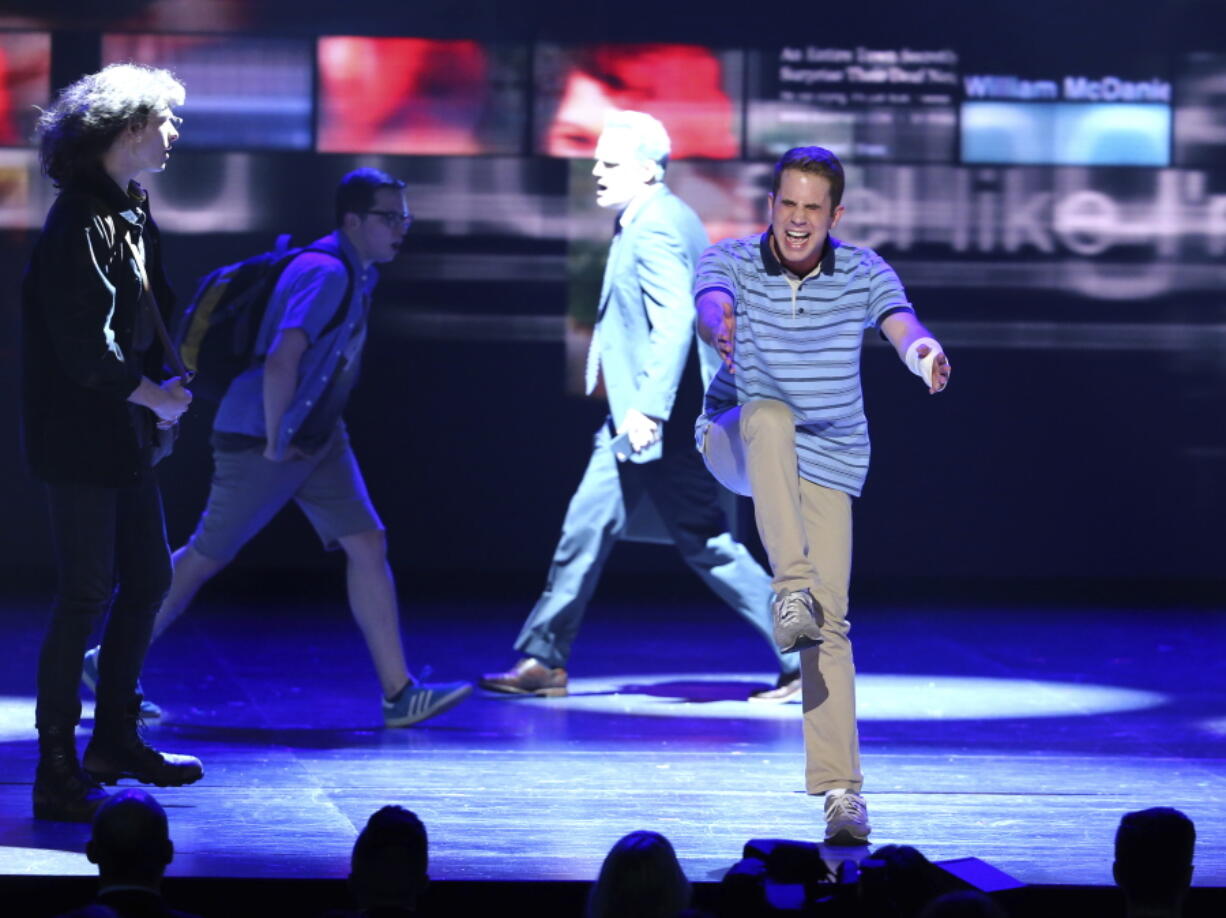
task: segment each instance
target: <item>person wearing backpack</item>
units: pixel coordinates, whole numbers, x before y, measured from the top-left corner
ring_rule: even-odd
[[[173,554],[173,581],[153,626],[154,641],[185,611],[201,587],[227,564],[292,499],[303,510],[327,549],[342,548],[347,555],[347,581],[352,613],[366,641],[383,692],[382,717],[388,727],[408,726],[452,708],[472,692],[470,682],[421,683],[409,673],[405,660],[394,581],[387,561],[385,531],[368,495],[342,416],[359,371],[378,263],[390,262],[398,254],[411,220],[404,193],[404,183],[376,169],[362,168],[345,175],[336,192],[336,229],[286,263],[265,306],[250,366],[229,382],[213,424],[214,475],[205,511],[188,543]]]
[[[138,175],[163,171],[179,134],[173,108],[184,104],[184,87],[167,71],[125,63],[82,77],[64,89],[38,122],[41,166],[59,189],[27,268],[22,287],[22,411],[25,454],[33,474],[45,484],[56,556],[57,593],[39,656],[36,716],[40,751],[33,790],[34,816],[40,819],[88,822],[107,796],[101,785],[126,777],[161,786],[189,785],[204,774],[198,758],[160,753],[145,743],[138,731],[140,697],[136,688],[155,616],[171,581],[171,563],[154,463],[169,430],[192,402],[182,377],[163,368],[170,356],[163,315],[174,303],[162,269],[160,238]],[[105,615],[104,664],[99,673],[93,734],[79,763],[73,734],[82,714],[76,669],[97,620]]]

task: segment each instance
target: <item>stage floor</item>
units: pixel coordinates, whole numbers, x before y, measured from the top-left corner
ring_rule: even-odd
[[[654,829],[670,837],[691,880],[717,880],[752,836],[819,840],[822,801],[803,794],[799,706],[745,703],[747,691],[775,677],[757,636],[714,601],[595,602],[572,663],[573,695],[564,699],[519,699],[482,694],[424,725],[398,731],[380,727],[377,686],[338,587],[336,594],[305,601],[241,601],[207,597],[150,652],[144,687],[168,712],[149,737],[160,748],[199,755],[207,774],[195,787],[155,791],[168,810],[176,853],[171,876],[344,877],[355,834],[378,806],[395,802],[418,812],[431,834],[430,873],[437,880],[548,880],[593,878],[610,844],[632,829]],[[917,605],[902,601],[859,605],[854,612],[863,757],[874,844],[912,844],[933,860],[976,856],[1025,883],[1109,885],[1113,832],[1122,812],[1157,805],[1178,806],[1197,823],[1196,885],[1226,887],[1226,614],[1220,611]],[[5,601],[0,626],[7,661],[0,678],[0,874],[93,874],[82,850],[88,827],[35,822],[29,815],[35,756],[32,685],[46,601]],[[506,667],[524,604],[413,602],[405,609],[411,664],[448,680]],[[829,857],[861,856],[869,849],[837,849]]]

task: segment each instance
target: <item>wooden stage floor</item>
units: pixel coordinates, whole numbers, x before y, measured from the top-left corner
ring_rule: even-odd
[[[170,876],[344,877],[354,837],[371,812],[389,802],[417,811],[431,834],[431,875],[437,880],[591,880],[611,843],[631,829],[656,829],[671,839],[691,880],[718,880],[750,837],[820,839],[821,801],[802,793],[799,705],[749,705],[746,693],[771,678],[769,657],[754,635],[714,601],[596,602],[572,661],[573,695],[544,701],[481,695],[420,727],[387,731],[380,726],[377,689],[362,645],[338,594],[305,602],[204,599],[149,655],[145,688],[169,713],[149,734],[162,749],[197,754],[207,773],[197,786],[156,792],[168,811],[177,854]],[[1113,832],[1123,812],[1155,805],[1178,806],[1197,823],[1196,885],[1226,887],[1226,616],[1222,611],[942,606],[900,602],[861,605],[853,611],[864,765],[874,844],[912,844],[933,860],[976,856],[1027,884],[1109,885]],[[35,757],[32,686],[46,600],[5,600],[0,615],[6,662],[0,677],[0,875],[86,875],[95,872],[82,853],[87,827],[35,822],[29,815]],[[435,679],[464,678],[509,665],[523,604],[436,602],[410,604],[405,615],[412,664],[432,663]],[[862,856],[868,849],[829,851],[829,857]]]

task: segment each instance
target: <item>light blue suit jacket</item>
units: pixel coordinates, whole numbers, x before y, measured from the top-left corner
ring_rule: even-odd
[[[692,297],[693,276],[699,256],[710,243],[704,228],[693,210],[661,184],[633,205],[611,245],[605,269],[597,320],[587,361],[586,388],[589,393],[594,389],[598,368],[603,377],[613,423],[618,425],[630,408],[662,421],[668,419],[694,337],[695,314]],[[717,367],[718,358],[712,349],[700,344],[704,387]],[[655,461],[663,455],[661,442],[630,458],[636,462]]]

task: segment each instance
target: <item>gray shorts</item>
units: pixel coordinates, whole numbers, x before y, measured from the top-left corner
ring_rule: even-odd
[[[190,542],[197,552],[212,560],[227,563],[292,499],[300,506],[328,550],[337,548],[342,537],[384,528],[371,502],[344,426],[340,426],[325,446],[313,455],[277,463],[265,459],[259,451],[225,451],[214,449],[214,473],[206,509]]]

